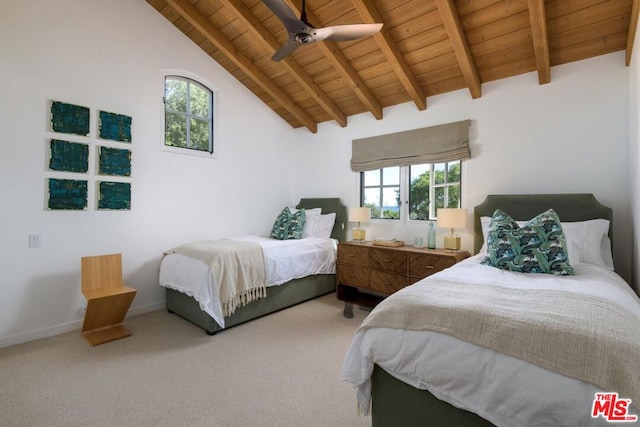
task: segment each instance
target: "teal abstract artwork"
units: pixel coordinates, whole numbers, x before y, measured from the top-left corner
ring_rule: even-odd
[[[80,135],[84,136],[88,136],[89,134],[90,113],[89,108],[72,104],[65,103],[57,101],[52,101],[51,106],[51,130],[54,132]]]
[[[101,175],[124,176],[131,176],[131,150],[112,148],[103,146],[99,146],[99,156],[98,173]]]
[[[87,208],[88,192],[88,184],[86,180],[78,180],[58,179],[50,178],[48,181],[49,192],[48,205],[48,209],[53,210],[83,210]]]
[[[87,144],[75,143],[67,141],[52,139],[50,142],[50,151],[49,170],[82,173],[87,173],[89,165],[89,147]]]
[[[103,181],[98,183],[98,209],[103,210],[130,210],[131,204],[131,184],[122,182],[107,182]]]
[[[103,111],[99,111],[99,138],[123,142],[131,142],[131,130],[132,118],[128,116]]]

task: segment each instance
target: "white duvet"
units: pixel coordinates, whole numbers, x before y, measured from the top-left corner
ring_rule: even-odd
[[[351,344],[343,364],[343,379],[356,387],[358,404],[364,413],[368,413],[371,396],[370,377],[375,363],[394,377],[417,388],[428,390],[439,399],[475,413],[499,426],[561,426],[602,425],[609,424],[602,418],[591,418],[591,411],[595,393],[614,390],[602,390],[591,384],[555,373],[509,356],[465,342],[448,335],[426,331],[413,331],[385,328],[359,329]],[[636,315],[640,320],[640,300],[619,276],[605,268],[589,264],[576,264],[576,276],[563,277],[541,274],[525,274],[506,271],[480,264],[481,256],[474,256],[438,274],[444,280],[523,289],[556,289],[587,294],[604,298],[620,305]],[[412,286],[428,286],[427,278]],[[636,409],[640,402],[633,402]]]
[[[279,240],[268,237],[249,235],[231,238],[235,240],[253,242],[258,243],[262,248],[265,260],[265,271],[267,286],[275,286],[283,284],[291,280],[317,274],[334,274],[337,249],[337,243],[335,239],[313,238],[307,238],[296,240]],[[164,256],[161,263],[159,281],[161,286],[176,290],[192,297],[199,303],[201,309],[211,316],[221,327],[225,326],[224,318],[219,297],[218,286],[208,266],[201,261],[193,259],[181,254],[174,253]]]

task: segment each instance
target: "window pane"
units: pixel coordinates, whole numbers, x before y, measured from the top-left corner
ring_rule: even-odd
[[[434,164],[434,183],[437,184],[443,184],[445,181],[445,164],[443,163],[437,163],[439,164]]]
[[[452,208],[459,208],[460,206],[460,186],[458,185],[452,185],[447,187],[448,193],[448,202],[447,207]]]
[[[207,119],[209,115],[209,104],[210,106],[209,92],[197,85],[191,83],[190,90],[191,114],[199,117],[205,119]]]
[[[175,113],[167,113],[165,115],[166,124],[165,135],[165,145],[185,148],[187,147],[186,136],[186,121],[185,116]]]
[[[445,207],[444,206],[444,196],[445,188],[443,187],[436,187],[435,189],[434,187],[434,192],[436,211],[436,218],[437,216],[437,208]]]
[[[383,185],[387,186],[388,185],[394,185],[399,186],[400,182],[400,167],[389,167],[387,168],[383,168]]]
[[[373,170],[371,171],[365,171],[364,174],[364,186],[379,186],[380,184],[380,170]]]
[[[213,154],[213,92],[203,85],[186,77],[172,76],[165,76],[165,145],[175,147],[206,152]]]
[[[400,217],[399,187],[387,187],[383,189],[383,200],[382,217],[385,218],[399,219]]]
[[[364,189],[364,196],[363,207],[371,207],[371,218],[381,218],[381,212],[380,205],[381,207],[380,193],[379,188],[372,188],[370,189]]]
[[[187,82],[183,80],[173,79],[167,78],[165,84],[165,100],[167,109],[186,113],[187,86]]]
[[[455,183],[460,182],[460,174],[461,162],[459,161],[455,161],[457,162],[452,162],[448,163],[448,174],[447,181],[450,183]]]
[[[410,166],[409,210],[409,218],[413,220],[429,220],[429,197],[430,175],[429,165]]]
[[[191,148],[203,151],[209,151],[209,133],[208,122],[191,118],[190,138],[191,142],[190,148]]]

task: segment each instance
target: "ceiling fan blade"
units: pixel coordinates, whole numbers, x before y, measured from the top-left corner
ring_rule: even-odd
[[[293,32],[297,32],[306,27],[306,26],[293,12],[284,2],[283,0],[262,0],[263,2],[284,25],[289,33]]]
[[[290,38],[287,42],[274,53],[272,57],[272,61],[280,61],[297,49],[301,44],[295,41],[295,39]]]
[[[378,32],[379,32],[383,25],[384,24],[378,23],[372,24],[364,24],[342,25],[328,27],[316,29],[314,31],[314,41],[327,40],[336,42],[352,40],[369,36]]]

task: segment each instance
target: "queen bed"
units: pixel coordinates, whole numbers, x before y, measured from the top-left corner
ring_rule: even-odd
[[[373,310],[355,335],[344,361],[343,379],[356,388],[358,405],[365,414],[371,412],[373,426],[445,426],[604,425],[613,420],[632,421],[637,418],[640,399],[640,301],[633,291],[613,270],[610,249],[612,211],[598,202],[591,194],[556,194],[552,195],[510,195],[490,196],[474,210],[476,255],[390,296]],[[488,224],[498,208],[520,223],[528,221],[551,208],[556,212],[566,235],[567,264],[573,271],[566,275],[526,273],[500,269],[482,262],[491,250],[484,242]],[[606,397],[616,392],[625,407],[624,414],[607,409]],[[597,393],[604,393],[598,405],[593,404]]]
[[[317,211],[318,231],[324,223],[325,233],[311,234],[300,239],[280,240],[258,236],[242,236],[214,241],[194,242],[199,245],[198,249],[220,246],[233,249],[228,256],[232,261],[243,257],[230,273],[228,265],[224,274],[212,270],[210,263],[178,247],[167,251],[163,257],[160,269],[160,286],[165,287],[167,310],[188,320],[202,328],[211,336],[219,331],[331,292],[335,291],[335,261],[337,241],[345,241],[346,233],[347,209],[338,198],[303,198],[295,208],[299,210],[305,210],[311,223],[309,212]],[[231,310],[226,308],[221,300],[220,287],[215,282],[224,280],[252,282],[258,280],[247,266],[251,262],[259,263],[263,256],[265,269],[262,288],[238,299]]]

